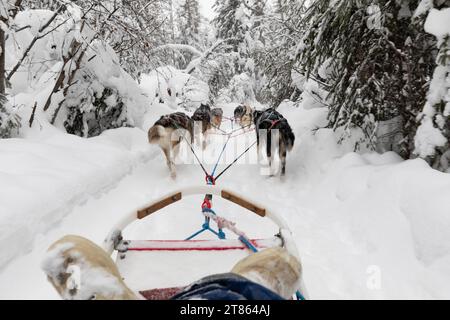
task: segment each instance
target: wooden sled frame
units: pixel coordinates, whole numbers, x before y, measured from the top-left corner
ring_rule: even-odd
[[[269,207],[261,205],[255,201],[224,188],[210,185],[204,186],[196,186],[186,187],[169,193],[155,200],[137,208],[125,216],[112,230],[104,242],[104,249],[110,254],[112,254],[117,244],[117,238],[126,227],[136,220],[141,220],[162,209],[179,201],[188,196],[209,194],[217,196],[234,203],[254,213],[260,217],[271,219],[280,229],[280,233],[283,237],[283,242],[287,240],[286,235],[291,233],[283,218],[277,213]],[[289,246],[294,250],[288,250],[297,257],[299,255],[293,247],[293,243]]]
[[[188,196],[209,194],[217,196],[234,203],[254,213],[262,218],[268,218],[278,226],[280,231],[277,236],[281,239],[281,246],[285,248],[288,252],[297,258],[301,261],[297,247],[292,237],[292,233],[284,220],[278,212],[267,206],[264,206],[253,200],[221,187],[212,185],[204,186],[191,186],[176,190],[165,195],[155,200],[137,208],[122,218],[110,232],[104,242],[103,248],[109,255],[113,254],[115,250],[120,251],[122,240],[122,230],[132,223],[137,220],[141,220],[160,210],[177,202]],[[303,280],[301,280],[299,290],[307,300],[309,298]]]

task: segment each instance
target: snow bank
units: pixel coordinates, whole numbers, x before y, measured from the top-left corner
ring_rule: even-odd
[[[313,133],[309,131],[326,123],[326,108],[305,109],[302,105],[298,108],[285,103],[280,109],[290,121],[298,138],[293,153],[288,156],[288,179],[283,187],[287,195],[283,201],[292,201],[285,213],[296,238],[305,269],[305,281],[312,299],[441,299],[450,297],[450,233],[450,197],[450,175],[433,170],[425,161],[419,159],[404,161],[395,153],[389,152],[384,154],[368,153],[361,155],[352,152],[354,141],[348,141],[341,145],[337,144],[339,134],[327,129],[321,129]]]
[[[119,179],[128,173],[137,163],[147,159],[152,155],[147,144],[145,133],[138,129],[123,128],[104,132],[101,136],[87,140],[74,136],[60,133],[56,130],[50,133],[44,132],[41,137],[35,135],[32,140],[16,139],[6,139],[0,140],[0,229],[0,269],[13,258],[30,250],[36,235],[47,231],[60,222],[73,206],[90,197],[109,188]]]

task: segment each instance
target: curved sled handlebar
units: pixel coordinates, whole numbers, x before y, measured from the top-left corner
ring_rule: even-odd
[[[143,219],[148,216],[172,204],[181,200],[183,196],[183,192],[179,192],[167,196],[151,204],[144,208],[137,211],[137,219]],[[221,189],[220,195],[222,198],[234,203],[250,211],[255,213],[261,217],[265,217],[266,213],[266,209],[259,206],[248,200],[229,191]]]
[[[222,197],[224,199],[234,203],[256,214],[261,217],[265,217],[270,219],[280,228],[280,235],[283,243],[283,247],[300,260],[297,248],[292,236],[290,229],[281,216],[277,212],[266,206],[260,206],[257,202],[220,187],[211,185],[205,186],[196,186],[188,187],[172,192],[167,195],[160,198],[131,212],[120,221],[116,225],[104,241],[104,250],[110,254],[113,253],[117,245],[116,241],[121,241],[121,234],[123,229],[136,220],[141,220],[158,211],[181,200],[186,196],[210,194]],[[300,286],[300,292],[307,298],[303,282]]]
[[[194,186],[188,187],[169,193],[169,194],[136,209],[131,212],[124,217],[116,225],[105,240],[104,247],[107,252],[112,253],[114,249],[114,245],[112,242],[114,238],[114,235],[120,234],[127,226],[136,220],[141,220],[162,209],[179,201],[187,196],[196,195],[202,195],[209,194],[219,196],[244,208],[256,214],[260,217],[265,217],[270,219],[282,230],[290,230],[282,217],[274,211],[266,206],[262,206],[255,201],[220,187],[212,185],[206,185],[204,186]]]

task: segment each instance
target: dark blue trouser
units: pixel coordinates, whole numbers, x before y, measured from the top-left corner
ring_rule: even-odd
[[[282,297],[270,290],[239,275],[231,273],[225,273],[206,277],[191,285],[180,293],[171,298],[173,300],[284,300]]]

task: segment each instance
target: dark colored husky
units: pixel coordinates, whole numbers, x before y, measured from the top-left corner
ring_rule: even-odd
[[[284,176],[286,171],[286,160],[287,152],[292,150],[295,140],[295,136],[287,120],[278,112],[274,108],[270,108],[264,111],[259,111],[257,110],[253,111],[253,119],[256,129],[257,140],[258,156],[260,153],[260,138],[261,130],[267,130],[266,153],[271,167],[272,161],[272,130],[279,130],[278,150],[281,162],[281,175]]]
[[[203,134],[208,130],[211,128],[211,116],[212,118],[211,110],[210,106],[206,104],[201,104],[201,106],[195,110],[195,111],[191,118],[192,120],[197,121],[202,123],[202,132]]]
[[[185,138],[192,143],[194,136],[194,121],[188,116],[182,112],[178,112],[163,116],[151,127],[148,133],[148,139],[151,144],[158,144],[162,149],[167,161],[167,164],[171,173],[172,178],[176,177],[175,163],[174,161],[180,150],[179,150],[181,141]]]

